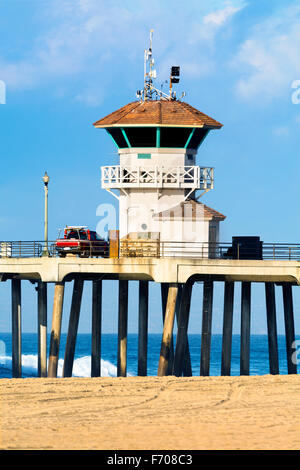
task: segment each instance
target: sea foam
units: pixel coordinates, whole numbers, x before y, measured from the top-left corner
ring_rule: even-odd
[[[73,365],[73,372],[72,376],[77,377],[91,377],[91,356],[83,356],[85,357],[75,358]],[[22,355],[22,377],[33,377],[37,376],[38,364],[38,359],[37,355]],[[12,358],[9,356],[0,356],[0,377],[11,377],[12,363]],[[117,369],[115,365],[108,361],[101,359],[101,377],[117,377]],[[63,364],[63,359],[59,359],[58,363],[58,367],[57,376],[62,378]]]

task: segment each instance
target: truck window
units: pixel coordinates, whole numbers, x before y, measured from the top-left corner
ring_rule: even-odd
[[[83,240],[87,240],[87,233],[85,231],[81,231],[79,232],[80,236],[80,239]]]

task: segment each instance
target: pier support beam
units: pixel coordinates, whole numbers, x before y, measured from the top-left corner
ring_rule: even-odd
[[[119,301],[118,324],[118,347],[117,370],[117,376],[125,377],[127,370],[127,340],[128,318],[128,280],[119,280]]]
[[[167,305],[167,301],[169,289],[169,284],[167,283],[161,283],[161,290],[162,310],[162,315],[163,325],[164,325],[166,309]],[[167,374],[165,375],[172,375],[174,359],[174,346],[173,337],[173,333],[172,331],[170,346]]]
[[[174,323],[175,315],[176,303],[178,291],[178,284],[169,284],[168,294],[164,322],[163,334],[162,339],[160,355],[159,363],[158,368],[158,376],[165,376],[167,375],[170,356],[171,344]]]
[[[63,370],[62,377],[71,377],[72,373],[75,351],[76,342],[78,327],[80,312],[82,296],[84,280],[76,277],[74,280],[73,292],[71,306],[68,329],[67,340],[65,350]]]
[[[12,319],[12,378],[20,378],[22,375],[21,350],[21,279],[12,279],[11,286],[11,297]]]
[[[37,286],[38,306],[38,377],[47,377],[47,283],[39,281]]]
[[[149,281],[139,281],[139,311],[138,334],[138,376],[147,376],[147,352],[148,330],[148,311],[149,289]]]
[[[250,365],[250,325],[251,303],[251,282],[242,282],[241,297],[241,337],[240,360],[240,375],[249,375]]]
[[[287,364],[288,374],[297,374],[297,365],[295,361],[293,361],[294,343],[295,339],[294,318],[293,305],[292,290],[292,285],[287,283],[282,285],[283,293],[284,315],[285,326],[286,342]]]
[[[173,374],[178,377],[182,375],[186,376],[190,376],[192,375],[187,333],[188,329],[189,316],[192,291],[192,282],[188,281],[182,288],[181,299],[177,321],[178,325],[178,330],[177,335],[173,369]]]
[[[91,359],[91,377],[101,377],[101,342],[102,320],[102,280],[93,280],[92,283],[92,336]]]
[[[233,312],[234,300],[234,282],[225,282],[224,289],[224,300],[223,323],[222,348],[221,376],[230,376],[231,370],[231,360],[232,338]]]
[[[265,283],[266,303],[267,320],[268,336],[269,362],[270,374],[274,375],[279,374],[278,346],[277,337],[276,312],[275,289],[275,283],[267,282]]]
[[[212,316],[213,294],[213,281],[208,280],[203,282],[203,300],[202,323],[201,348],[200,373],[201,376],[209,376],[210,360],[211,338]]]
[[[57,370],[59,354],[59,350],[61,329],[61,325],[63,309],[64,289],[65,285],[61,282],[55,284],[54,297],[52,319],[52,323],[50,343],[49,359],[48,370],[48,377],[52,378],[57,377]]]

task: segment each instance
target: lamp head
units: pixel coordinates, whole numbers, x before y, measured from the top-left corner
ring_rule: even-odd
[[[44,184],[47,185],[48,185],[50,179],[48,175],[47,176],[47,172],[45,172],[43,179]]]

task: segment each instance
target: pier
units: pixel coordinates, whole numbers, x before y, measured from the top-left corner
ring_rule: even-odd
[[[31,242],[33,252],[28,252],[29,242],[25,242],[26,255],[0,258],[0,280],[11,285],[12,339],[12,377],[22,377],[21,354],[22,330],[21,326],[22,310],[22,283],[30,281],[36,287],[38,319],[38,377],[56,377],[60,345],[60,337],[66,283],[73,283],[73,289],[66,346],[64,356],[63,377],[71,377],[72,372],[83,288],[85,282],[92,282],[92,300],[91,304],[92,324],[91,377],[101,376],[101,325],[102,311],[105,307],[102,303],[102,280],[112,280],[118,284],[118,339],[117,366],[118,376],[127,376],[128,289],[131,281],[139,281],[138,313],[138,346],[137,369],[140,376],[147,376],[147,348],[149,293],[149,282],[160,284],[163,316],[163,325],[160,356],[158,362],[158,375],[188,376],[192,374],[189,354],[188,331],[191,296],[193,289],[203,289],[203,305],[198,307],[202,318],[200,376],[208,376],[210,367],[211,329],[212,325],[214,282],[222,282],[224,286],[222,352],[220,359],[221,375],[230,375],[234,293],[241,288],[241,312],[240,375],[250,375],[250,359],[251,289],[252,283],[263,283],[265,287],[266,313],[268,336],[270,374],[279,374],[277,338],[275,289],[281,289],[284,309],[287,369],[289,374],[297,374],[297,366],[293,361],[295,333],[292,289],[300,285],[300,263],[297,246],[285,247],[284,251],[275,244],[273,252],[281,259],[232,259],[191,257],[176,253],[154,257],[148,256],[95,258],[85,258],[70,256],[63,258],[57,256],[50,250],[47,257],[35,253],[38,242]],[[55,285],[52,307],[52,318],[49,354],[47,359],[47,288],[50,283]],[[176,333],[177,341],[173,343],[173,333]],[[267,246],[265,253],[268,258],[270,251]],[[293,250],[293,259],[289,259]],[[177,332],[173,327],[177,323]]]
[[[94,128],[104,130],[114,143],[119,159],[118,164],[101,166],[101,187],[118,200],[118,229],[110,230],[107,237],[83,226],[65,226],[63,235],[55,241],[48,241],[48,174],[44,174],[45,204],[45,235],[43,241],[0,241],[0,281],[11,283],[12,303],[12,359],[13,377],[21,377],[21,351],[22,283],[29,282],[35,285],[37,292],[38,318],[38,373],[40,377],[57,377],[65,287],[67,283],[74,283],[64,360],[63,377],[72,377],[73,364],[84,283],[92,282],[92,327],[91,376],[101,376],[101,358],[102,304],[103,281],[110,280],[118,284],[118,328],[117,375],[125,377],[127,373],[128,292],[131,281],[139,281],[138,308],[138,350],[137,365],[138,375],[145,376],[147,372],[148,312],[151,299],[149,295],[149,282],[160,284],[163,323],[161,345],[157,375],[190,376],[192,372],[188,338],[191,297],[194,289],[203,288],[203,303],[198,312],[202,317],[200,376],[208,376],[210,372],[212,321],[214,313],[214,284],[222,281],[224,288],[223,315],[222,355],[220,359],[221,375],[230,375],[234,295],[239,285],[241,290],[240,319],[240,375],[250,375],[251,305],[252,283],[264,283],[268,337],[270,374],[279,374],[275,289],[281,289],[284,309],[288,374],[297,373],[297,367],[292,360],[295,336],[292,287],[300,285],[300,244],[263,243],[258,236],[235,236],[231,242],[220,243],[221,226],[226,218],[224,214],[202,203],[202,197],[215,187],[215,168],[197,165],[197,152],[210,132],[218,131],[224,126],[218,121],[176,97],[173,85],[180,81],[180,66],[171,66],[168,94],[156,88],[151,29],[149,46],[144,55],[144,87],[136,93],[138,100],[129,103],[94,122]],[[50,345],[47,371],[47,296],[49,283],[54,284]],[[176,344],[173,335],[177,323]]]

